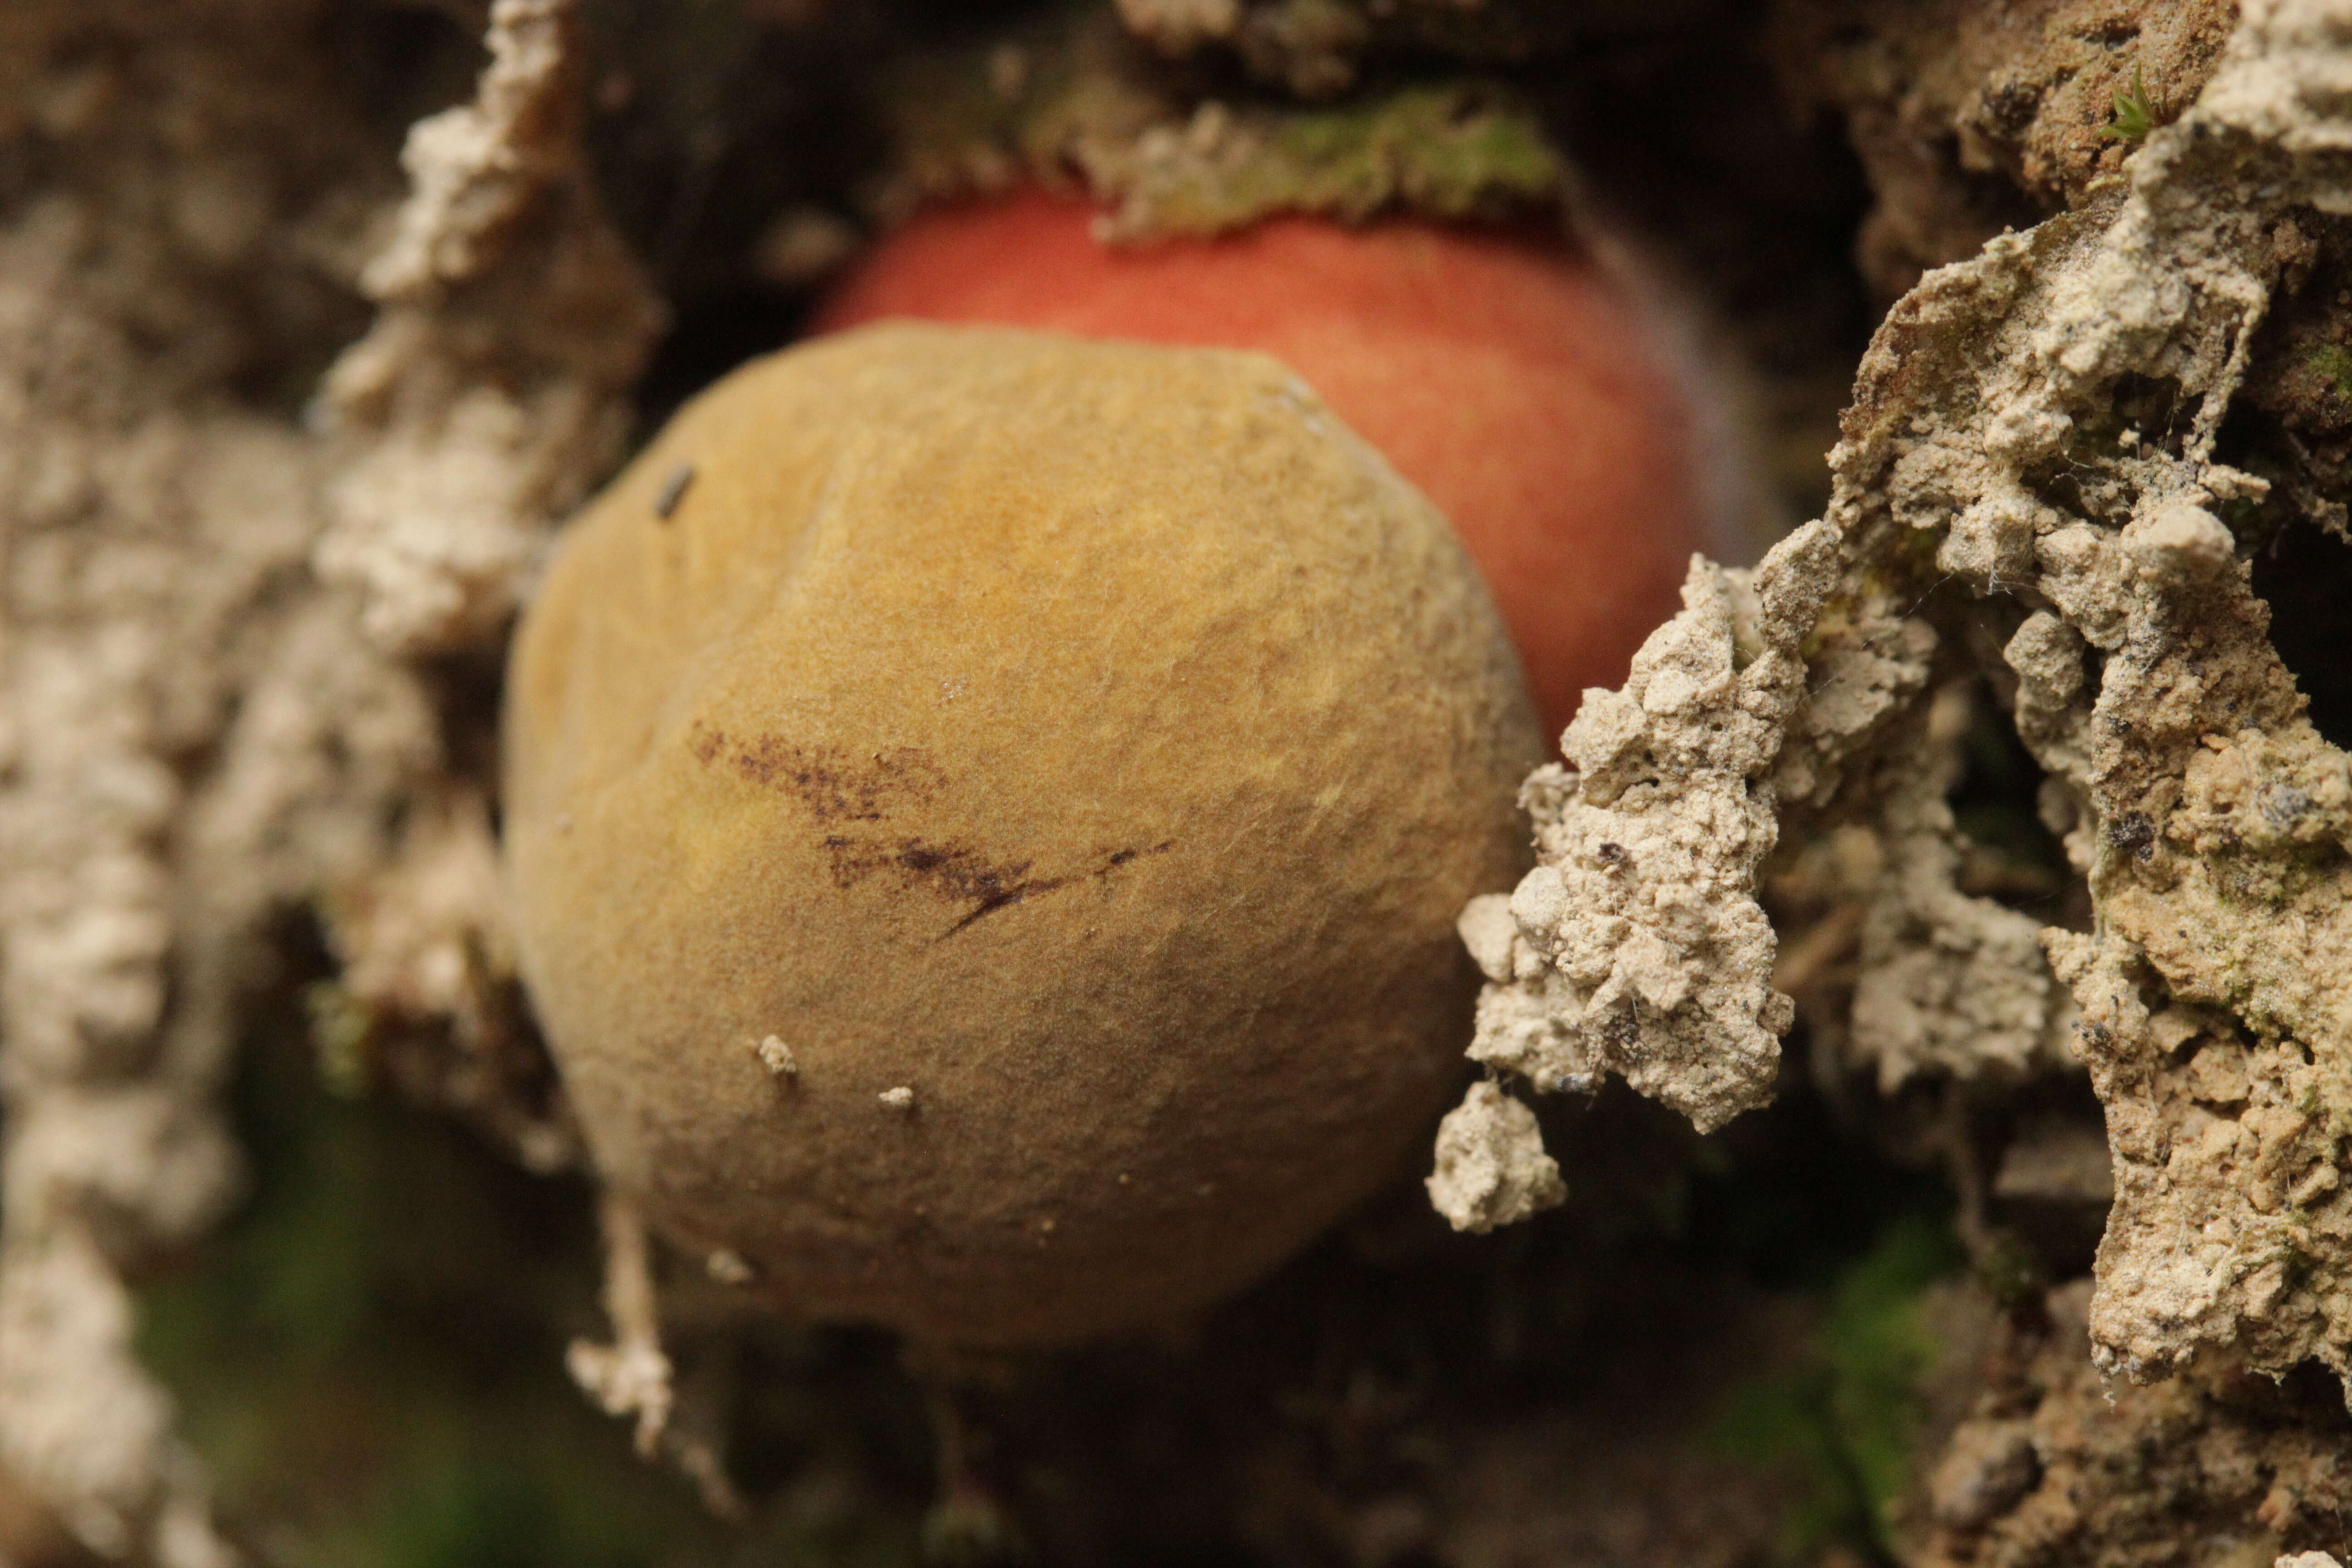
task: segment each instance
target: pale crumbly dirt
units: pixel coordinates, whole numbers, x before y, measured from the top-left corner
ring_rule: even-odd
[[[1866,820],[1880,843],[1853,1005],[1853,1042],[1893,1084],[1916,1072],[2016,1073],[2053,1054],[2065,1019],[2106,1108],[2119,1175],[2092,1330],[2105,1364],[2148,1376],[2209,1346],[2234,1345],[2273,1373],[2315,1355],[2343,1373],[2333,1197],[2352,825],[2346,757],[2311,728],[2222,512],[2267,494],[2269,482],[2215,458],[2221,424],[2278,276],[2305,237],[2295,216],[2352,202],[2325,81],[2340,57],[2326,7],[2280,4],[2252,10],[2204,96],[2083,207],[1931,274],[1893,310],[1864,361],[1827,516],[1782,542],[1751,574],[1695,566],[1685,613],[1649,641],[1624,691],[1590,693],[1565,744],[1570,765],[1529,781],[1544,862],[1509,899],[1517,934],[1479,952],[1492,977],[1472,1056],[1547,1087],[1581,1085],[1605,1068],[1710,1126],[1761,1098],[1790,1002],[1769,985],[1772,940],[1753,890],[1780,821]],[[2021,737],[2049,774],[2042,812],[2092,893],[2093,931],[2050,928],[1952,886],[1958,858],[1931,695],[1974,667],[2010,694]],[[2215,1127],[2166,1107],[2165,1083],[2210,1040],[2254,1087],[2214,1089]],[[2116,429],[2118,389],[2136,377],[2168,385],[2169,423]]]
[[[1949,1290],[1936,1304],[1948,1351],[1928,1383],[1948,1407],[1948,1430],[1904,1511],[1905,1561],[1937,1568],[2024,1568],[2095,1562],[2127,1568],[2224,1563],[2265,1568],[2284,1552],[2342,1545],[2340,1518],[2352,1491],[2342,1460],[2336,1391],[2325,1377],[2275,1383],[2221,1363],[2147,1387],[2115,1384],[2101,1377],[2087,1355],[2088,1280],[2004,1313],[1973,1289]]]
[[[1781,89],[1800,112],[1838,113],[1869,175],[1874,204],[1856,243],[1863,269],[1888,301],[1915,287],[1925,269],[1966,259],[1994,236],[2081,205],[2094,182],[2118,170],[2130,143],[2108,132],[2116,93],[2139,95],[2158,124],[2177,119],[2210,78],[2237,16],[2235,0],[2195,0],[2155,6],[2121,0],[2032,0],[1995,5],[1948,0],[1920,5],[1872,0],[1821,0],[1775,10],[1772,47]]]
[[[1754,891],[1776,832],[1802,845],[1841,821],[1866,826],[1848,1044],[1892,1088],[1916,1074],[2000,1083],[2078,1059],[2106,1110],[2116,1191],[2086,1321],[2095,1367],[2138,1382],[2209,1366],[2280,1378],[2314,1361],[2352,1383],[2344,1352],[2352,1288],[2342,1175],[2352,943],[2352,780],[2345,754],[2313,728],[2249,578],[2273,481],[2217,455],[2272,298],[2308,277],[2318,236],[2352,201],[2352,135],[2334,90],[2352,34],[2339,7],[2280,0],[2249,7],[2200,97],[2064,213],[1926,275],[1893,309],[1865,359],[1838,449],[1829,513],[1780,543],[1751,574],[1695,567],[1685,614],[1651,640],[1622,693],[1591,693],[1566,745],[1570,767],[1529,781],[1544,863],[1509,900],[1516,932],[1476,946],[1492,978],[1473,1056],[1545,1087],[1579,1085],[1606,1068],[1706,1125],[1768,1094],[1770,1044],[1790,1008],[1769,983],[1774,946]],[[1963,851],[1946,797],[1953,722],[1937,722],[1937,691],[1972,678],[1998,695],[2046,778],[2041,815],[2088,889],[2088,930],[2051,926],[1955,885]],[[2014,1435],[1970,1437],[1989,1476],[2020,1466]],[[2161,1396],[2196,1407],[2193,1380]]]
[[[389,145],[359,119],[310,5],[12,7],[3,27],[14,213],[0,239],[0,531],[6,563],[5,789],[0,789],[0,903],[5,910],[5,1232],[0,1243],[0,1461],[47,1497],[92,1547],[180,1565],[224,1562],[193,1464],[172,1439],[168,1402],[130,1356],[131,1306],[117,1268],[198,1237],[238,1191],[237,1159],[215,1110],[240,994],[269,973],[260,928],[284,910],[331,891],[354,915],[341,933],[359,1005],[457,1016],[463,1042],[501,963],[483,809],[451,767],[436,684],[418,660],[493,642],[543,531],[609,458],[656,313],[583,184],[566,75],[568,5],[513,0],[496,7],[479,103],[421,123],[406,159],[416,191],[404,208]],[[298,404],[327,349],[357,336],[314,403]]]

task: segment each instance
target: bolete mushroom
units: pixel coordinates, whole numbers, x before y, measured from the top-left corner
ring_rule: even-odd
[[[1630,280],[1569,237],[1394,218],[1359,227],[1304,214],[1274,217],[1231,234],[1113,247],[1093,238],[1093,208],[1034,190],[931,208],[880,240],[836,287],[817,313],[821,331],[893,318],[1025,326],[1107,339],[1263,350],[1288,364],[1447,514],[1485,577],[1517,647],[1541,719],[1556,739],[1588,687],[1621,685],[1641,639],[1675,612],[1693,550],[1738,555],[1745,494],[1735,443],[1709,387],[1680,363],[1674,305],[1639,295]]]
[[[945,1344],[1007,1346],[1079,1340],[1181,1318],[1265,1272],[1402,1167],[1457,1086],[1475,976],[1453,931],[1463,901],[1516,880],[1528,850],[1515,788],[1545,749],[1505,629],[1446,520],[1280,363],[1255,353],[1102,343],[1006,329],[867,327],[743,367],[692,403],[566,532],[513,648],[505,724],[505,837],[524,975],[599,1169],[676,1246],[729,1258],[729,1275],[794,1315],[881,1322]]]

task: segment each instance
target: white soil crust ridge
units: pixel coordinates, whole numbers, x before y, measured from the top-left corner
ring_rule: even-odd
[[[2099,1257],[2090,1332],[2100,1368],[2145,1381],[2218,1347],[2273,1375],[2315,1358],[2352,1382],[2352,1194],[2340,1175],[2352,1119],[2352,765],[2310,725],[2225,516],[2266,483],[2214,459],[2215,440],[2284,268],[2311,247],[2297,214],[2352,212],[2352,16],[2332,0],[2254,0],[2200,98],[2074,209],[1926,275],[1877,331],[1833,454],[1832,502],[1748,573],[1694,563],[1683,614],[1652,636],[1622,691],[1589,693],[1556,764],[1528,781],[1541,863],[1506,901],[1474,904],[1465,926],[1487,976],[1472,1058],[1544,1089],[1589,1089],[1609,1070],[1710,1129],[1769,1098],[1790,1003],[1770,983],[1776,942],[1756,896],[1773,844],[1860,823],[1885,847],[1866,911],[1851,1045],[1893,1086],[1919,1072],[1967,1079],[2056,1067],[2069,1044],[2105,1107],[2117,1194]],[[2089,885],[2091,929],[2051,929],[1952,886],[1960,844],[1943,795],[1949,756],[1928,721],[1939,690],[1980,676],[2010,704],[2021,739],[2046,772],[2042,815]],[[2171,431],[2121,429],[2113,410],[2126,378],[2175,389]]]
[[[0,1462],[104,1556],[194,1568],[231,1562],[164,1392],[134,1359],[125,1266],[200,1237],[237,1195],[240,1163],[217,1105],[244,997],[271,975],[263,928],[311,900],[334,921],[344,1012],[454,1034],[459,1063],[442,1099],[481,1100],[497,1075],[467,1066],[510,973],[481,796],[453,772],[418,656],[495,647],[547,530],[611,461],[657,310],[592,197],[577,141],[571,0],[498,0],[478,100],[420,124],[408,150],[412,198],[310,50],[313,0],[139,9],[33,4],[0,17],[0,134],[46,146],[57,175],[0,226],[0,1086],[7,1114],[0,1215]],[[238,376],[363,325],[369,298],[381,305],[374,331],[344,355],[307,421],[243,391]],[[534,1165],[562,1163],[562,1125],[483,1105]],[[116,50],[79,47],[91,29],[124,36]]]

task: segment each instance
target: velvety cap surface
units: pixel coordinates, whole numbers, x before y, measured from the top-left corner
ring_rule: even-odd
[[[514,648],[505,734],[507,847],[529,986],[599,1164],[680,1246],[735,1251],[780,1309],[986,1345],[1085,1337],[1181,1315],[1262,1273],[1398,1168],[1458,1079],[1475,979],[1452,927],[1466,897],[1512,886],[1526,854],[1516,783],[1543,751],[1509,645],[1444,520],[1276,362],[1255,354],[1097,343],[998,329],[887,326],[797,348],[740,370],[692,404],[567,532]]]

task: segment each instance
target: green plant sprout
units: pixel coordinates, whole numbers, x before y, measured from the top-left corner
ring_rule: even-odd
[[[2100,128],[2098,133],[2101,138],[2136,145],[2145,141],[2155,126],[2154,110],[2147,93],[2141,67],[2135,65],[2129,89],[2116,89],[2112,95],[2112,117],[2109,123]]]

